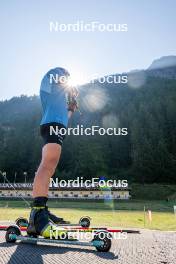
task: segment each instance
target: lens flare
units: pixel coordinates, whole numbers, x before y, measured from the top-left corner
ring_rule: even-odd
[[[115,128],[119,127],[119,120],[116,115],[112,114],[108,114],[104,116],[103,116],[102,120],[102,124],[104,128]]]
[[[133,89],[138,89],[142,87],[146,82],[146,75],[144,71],[140,71],[138,72],[134,72],[129,74],[128,77],[128,86]]]
[[[112,208],[110,209],[114,210],[114,202],[112,192],[110,187],[106,185],[101,187],[100,186],[101,193],[103,196],[105,207]],[[103,182],[106,182],[106,178],[102,176],[98,179],[105,181]]]
[[[90,111],[91,112],[99,111],[103,109],[108,102],[109,100],[107,95],[104,90],[102,90],[97,86],[96,85],[94,89],[90,89],[87,94],[83,99],[83,104],[86,110]]]

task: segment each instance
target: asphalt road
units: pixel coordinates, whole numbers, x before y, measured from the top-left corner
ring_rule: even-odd
[[[13,244],[7,244],[4,237],[6,232],[0,230],[0,264],[49,264],[54,264],[58,263],[62,264],[78,264],[76,263],[85,264],[105,264],[103,263],[112,264],[110,263],[125,264],[176,264],[176,232],[171,232],[149,231],[144,230],[139,234],[128,234],[127,239],[114,239],[112,245],[110,252],[106,253],[102,253],[98,252],[93,248],[66,246],[62,246],[45,244],[41,244],[36,245],[32,244],[27,244],[20,242]]]

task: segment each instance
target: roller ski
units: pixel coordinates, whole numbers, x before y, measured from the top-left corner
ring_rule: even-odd
[[[42,242],[47,243],[54,243],[62,245],[71,245],[82,246],[95,247],[98,251],[102,252],[106,252],[110,250],[111,246],[111,239],[108,235],[108,231],[96,229],[93,232],[93,239],[89,242],[84,242],[80,241],[69,235],[69,232],[76,232],[80,229],[71,230],[71,227],[65,227],[59,226],[55,224],[50,221],[48,212],[45,207],[33,207],[30,216],[28,226],[26,230],[27,234],[26,236],[22,235],[21,231],[19,226],[15,225],[9,226],[6,231],[6,242],[10,243],[14,243],[16,241],[24,241],[32,243]]]
[[[93,239],[89,242],[79,241],[79,240],[72,237],[68,236],[69,231],[71,231],[71,230],[63,228],[58,229],[58,227],[50,225],[39,235],[33,232],[24,236],[21,232],[20,228],[16,225],[12,225],[7,228],[5,238],[7,243],[15,243],[16,241],[20,241],[37,244],[37,242],[62,245],[68,245],[79,246],[92,247],[96,248],[97,251],[102,252],[107,252],[110,250],[111,246],[111,241],[112,239],[108,236],[108,232],[107,232],[103,230],[98,230],[98,229],[93,231]]]
[[[84,242],[80,241],[71,235],[70,237],[70,232],[78,232],[80,228],[71,230],[72,226],[64,226],[58,225],[51,221],[49,212],[47,206],[39,206],[39,203],[36,207],[35,202],[32,207],[27,228],[22,231],[26,231],[27,235],[25,237],[21,232],[21,228],[17,225],[13,225],[8,227],[6,231],[6,242],[11,243],[15,242],[17,240],[21,241],[25,241],[33,243],[41,242],[54,243],[62,245],[64,244],[82,246],[93,246],[99,251],[105,252],[110,250],[111,245],[111,239],[107,236],[107,232],[103,230],[94,230],[93,237],[92,241],[88,242]],[[18,221],[19,223],[19,218]]]

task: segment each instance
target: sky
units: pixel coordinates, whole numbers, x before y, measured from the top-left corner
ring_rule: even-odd
[[[176,4],[176,0],[157,0],[153,1],[129,0],[65,0],[12,0],[0,0],[0,36],[1,34],[0,51],[0,100],[10,99],[14,96],[18,96],[22,94],[31,95],[39,93],[40,83],[43,76],[50,68],[57,67],[64,67],[69,70],[75,82],[79,83],[83,83],[89,80],[94,76],[103,76],[109,74],[125,72],[136,69],[146,69],[151,64],[153,60],[168,55],[176,55],[176,15],[175,17]],[[84,24],[94,21],[105,24],[127,24],[128,28],[128,32],[110,32],[106,31],[102,32],[60,32],[50,31],[50,22],[57,22],[61,24],[75,23],[82,20]]]

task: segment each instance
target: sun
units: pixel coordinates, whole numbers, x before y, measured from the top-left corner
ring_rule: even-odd
[[[73,73],[72,71],[68,80],[68,86],[79,86],[84,84],[88,81],[87,80],[84,74],[78,71],[73,71]]]

